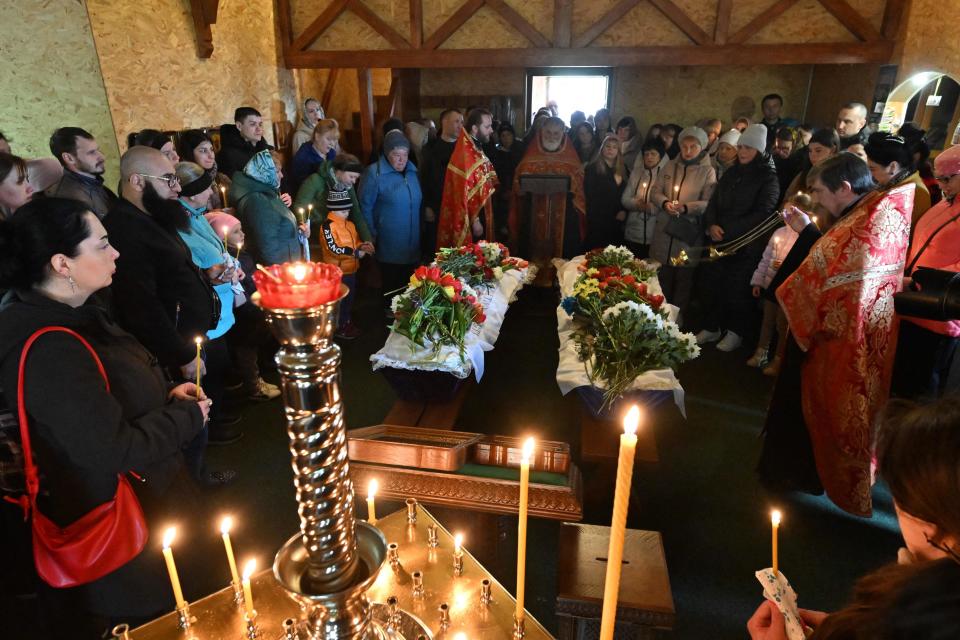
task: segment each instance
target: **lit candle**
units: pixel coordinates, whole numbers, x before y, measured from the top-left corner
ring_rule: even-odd
[[[775,237],[774,240],[774,250],[773,254],[774,260],[779,260],[779,251],[780,237]]]
[[[462,556],[462,549],[463,537],[462,533],[457,533],[454,537],[454,556]]]
[[[196,372],[196,397],[201,399],[201,347],[203,340],[203,336],[198,336],[195,338],[196,350],[195,366]]]
[[[815,215],[813,216],[812,217],[812,221],[814,225],[817,225],[817,216]]]
[[[613,640],[614,634],[627,515],[631,490],[632,475],[637,438],[636,433],[640,418],[639,408],[635,405],[630,410],[624,420],[624,434],[621,434],[614,504],[610,533],[604,590],[600,640]]]
[[[247,617],[252,618],[255,613],[253,603],[251,584],[251,577],[255,570],[256,566],[256,559],[251,559],[245,564],[243,572],[242,583],[245,605],[245,609]]]
[[[165,530],[163,538],[163,546],[162,550],[171,583],[174,594],[177,609],[183,608],[186,604],[181,587],[172,552],[171,546],[176,534],[176,530],[173,526]]]
[[[297,210],[297,215],[298,221],[301,225],[305,222],[304,213],[304,208],[302,207],[298,207]]]
[[[238,242],[237,249],[236,258],[239,262],[239,256],[241,249],[243,245],[243,242]]]
[[[226,192],[226,188],[225,186],[221,186],[219,187],[222,197],[222,205],[223,209],[228,207]]]
[[[227,237],[229,232],[229,228],[227,225],[223,225],[221,229],[222,231],[223,241],[226,246],[227,241]]]
[[[313,204],[309,202],[307,211],[308,213],[308,219],[311,218],[312,218]]]
[[[778,567],[778,531],[782,516],[780,510],[773,510],[771,513],[772,535],[772,570],[775,576],[779,574]]]
[[[517,576],[515,619],[519,621],[524,618],[525,569],[529,481],[530,463],[535,445],[535,439],[531,437],[524,442],[520,468],[520,483],[518,537]]]
[[[289,273],[297,283],[302,283],[306,277],[308,269],[307,265],[301,262],[297,262],[290,267]]]
[[[221,521],[220,529],[228,561],[232,581],[234,584],[239,582],[239,578],[231,541],[229,533],[232,526],[232,518],[228,516]]]
[[[674,202],[675,204],[679,202],[678,198],[679,198],[680,185],[674,185]]]
[[[377,521],[376,517],[375,500],[375,496],[378,489],[378,482],[376,479],[372,479],[368,486],[367,504],[368,508],[368,523],[375,525]]]

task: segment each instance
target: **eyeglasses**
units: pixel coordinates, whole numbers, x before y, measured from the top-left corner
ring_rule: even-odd
[[[956,173],[946,176],[934,176],[934,179],[938,182],[946,183],[950,181],[954,177],[960,175],[960,173]]]
[[[172,189],[180,184],[180,180],[177,175],[172,173],[166,174],[162,176],[156,176],[148,174],[138,173],[139,176],[147,178],[151,178],[165,181],[168,187]]]

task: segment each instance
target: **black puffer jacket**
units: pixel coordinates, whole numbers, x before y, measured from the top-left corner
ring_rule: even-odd
[[[772,158],[766,154],[760,154],[749,164],[736,164],[724,173],[712,195],[705,213],[705,224],[708,230],[711,225],[719,225],[724,231],[723,242],[732,241],[754,228],[773,213],[779,200],[779,181]],[[747,247],[746,251],[752,253],[762,252],[764,244],[758,240]]]
[[[203,427],[202,413],[195,402],[167,402],[168,385],[155,359],[131,336],[110,321],[103,310],[90,304],[75,309],[34,292],[11,292],[0,311],[0,386],[8,403],[15,408],[18,364],[25,341],[38,329],[49,326],[69,327],[89,341],[104,365],[111,389],[108,393],[91,355],[75,337],[60,332],[42,335],[31,348],[25,367],[25,402],[35,462],[41,474],[39,510],[62,527],[114,497],[118,473],[136,470],[146,482],[131,481],[142,505],[151,535],[170,515],[164,505],[180,504],[192,494],[180,451]],[[145,550],[128,564],[98,580],[79,588],[86,609],[104,615],[149,615],[164,607],[169,597],[154,544],[148,541]]]
[[[255,145],[244,139],[235,125],[225,124],[220,127],[220,150],[216,156],[218,171],[230,177],[237,171],[242,171],[244,167],[256,153],[265,149],[273,149],[263,138]]]

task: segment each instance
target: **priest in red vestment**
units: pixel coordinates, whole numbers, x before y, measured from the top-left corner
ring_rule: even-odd
[[[459,247],[476,238],[494,239],[494,230],[491,199],[498,185],[498,179],[492,164],[481,148],[489,141],[492,130],[492,114],[486,109],[477,108],[470,111],[458,138],[445,174],[437,237],[437,249],[448,247]],[[482,209],[485,213],[484,219],[479,218]]]
[[[790,334],[786,357],[767,418],[766,435],[759,473],[768,484],[774,484],[802,464],[805,452],[812,455],[816,476],[827,495],[838,507],[858,516],[871,515],[871,470],[873,429],[888,399],[897,333],[893,295],[901,290],[904,263],[908,246],[915,185],[907,182],[888,191],[872,191],[872,180],[865,162],[850,154],[841,154],[813,168],[808,179],[809,192],[816,202],[838,219],[822,237],[803,211],[789,207],[786,220],[801,236],[780,269],[790,269],[789,260],[797,261],[807,249],[809,253],[775,291],[788,319]],[[802,434],[784,432],[804,425],[808,443],[801,442]],[[810,490],[810,486],[780,486]]]
[[[511,248],[515,254],[527,256],[541,266],[554,257],[572,257],[580,252],[586,229],[583,165],[565,132],[564,122],[560,118],[550,117],[542,124],[538,136],[532,141],[515,171],[513,191],[509,220]],[[521,192],[524,176],[564,176],[569,179],[564,191],[551,191],[549,186],[538,192]],[[554,239],[559,239],[562,228],[562,243],[555,243]],[[542,237],[544,233],[551,233],[555,237]]]

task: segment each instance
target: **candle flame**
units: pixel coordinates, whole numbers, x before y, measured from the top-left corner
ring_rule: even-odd
[[[373,499],[378,491],[379,485],[377,479],[373,479],[369,482],[368,489],[368,499]]]
[[[221,533],[224,535],[228,535],[232,527],[233,522],[232,517],[226,516],[221,520],[220,529]]]
[[[222,233],[225,238],[227,236],[229,231],[229,227],[226,225],[225,224],[222,228]]]
[[[637,405],[633,405],[628,412],[623,421],[624,431],[626,435],[635,435],[637,432],[640,420],[640,410]]]
[[[197,336],[194,340],[196,345],[201,345],[203,341],[203,337],[201,336]]]
[[[224,186],[220,186],[219,188],[221,192],[225,192],[226,191],[226,187]]]
[[[529,463],[532,457],[535,447],[535,439],[532,437],[528,437],[524,442],[522,450],[522,461],[525,463]]]
[[[771,513],[771,522],[773,526],[779,526],[781,522],[782,516],[781,512],[778,510],[773,510]]]
[[[468,640],[467,635],[463,632],[459,632],[454,636],[454,640]]]
[[[462,547],[463,537],[462,533],[457,533],[454,538],[455,552],[460,552]]]
[[[165,530],[162,542],[163,548],[168,549],[170,548],[175,538],[176,534],[176,527],[170,527]]]
[[[301,263],[297,263],[291,268],[291,273],[294,279],[298,282],[302,282],[306,277],[308,268],[305,264]]]
[[[250,559],[244,566],[242,574],[242,580],[249,580],[253,574],[256,568],[256,559]]]
[[[302,207],[298,207],[297,212],[302,215],[304,212],[304,208]]]
[[[238,250],[239,249],[243,246],[243,241],[237,243]]]

